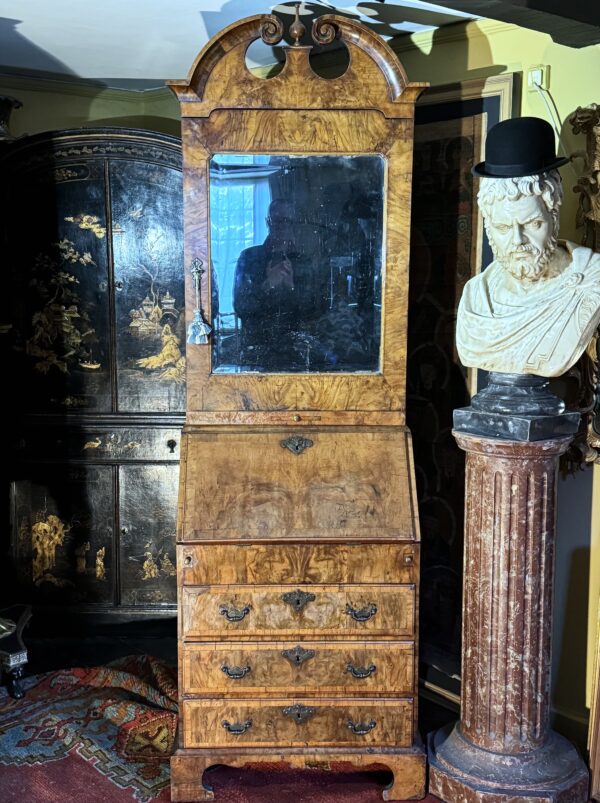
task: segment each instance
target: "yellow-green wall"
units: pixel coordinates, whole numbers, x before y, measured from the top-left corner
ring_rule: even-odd
[[[567,153],[585,147],[584,137],[573,135],[567,120],[575,108],[600,101],[600,45],[577,50],[556,44],[546,35],[491,20],[457,24],[434,32],[401,37],[393,43],[411,80],[427,81],[436,86],[511,72],[524,85],[528,67],[541,64],[550,66],[549,88],[560,120],[561,136]],[[588,701],[596,634],[596,614],[600,588],[600,472],[587,471],[563,481],[559,490],[559,521],[555,617],[555,638],[553,703],[563,729],[584,741],[587,717],[586,702],[586,675],[588,684]],[[136,92],[15,77],[0,78],[0,94],[15,95],[25,106],[12,114],[11,130],[17,135],[53,129],[102,125],[136,126],[177,134],[180,128],[177,101],[166,88],[143,92]],[[560,228],[563,236],[577,241],[581,237],[575,226],[576,196],[572,190],[579,162],[561,169],[566,190]],[[533,115],[549,118],[548,110],[540,95],[522,86],[513,109],[514,116]]]
[[[465,24],[460,24],[403,38],[396,48],[410,79],[417,81],[424,80],[436,85],[506,73],[511,73],[522,78],[525,85],[528,67],[542,64],[550,66],[549,89],[556,105],[561,124],[561,138],[568,154],[585,146],[584,137],[573,135],[567,118],[579,107],[600,101],[600,45],[579,49],[554,44],[550,36],[515,26],[487,20]],[[565,199],[561,221],[562,235],[576,240],[579,236],[575,228],[575,210],[578,202],[572,188],[576,174],[571,166],[567,166],[561,171],[565,185]],[[523,85],[519,102],[513,109],[514,116],[537,116],[549,119],[548,110],[542,98],[537,92],[531,92]],[[575,168],[581,168],[581,161],[576,161]]]
[[[180,133],[179,105],[174,95],[166,87],[142,92],[107,88],[89,83],[83,84],[70,83],[53,80],[34,80],[30,78],[0,76],[0,95],[13,96],[22,102],[23,108],[12,111],[10,131],[17,136],[51,130],[98,126],[119,126],[145,128],[176,135]]]

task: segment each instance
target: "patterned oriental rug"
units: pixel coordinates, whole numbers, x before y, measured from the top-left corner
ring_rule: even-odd
[[[76,800],[82,803],[119,803],[133,801],[165,803],[170,800],[169,758],[174,748],[177,723],[177,691],[175,670],[150,656],[131,656],[101,667],[68,669],[31,677],[24,682],[26,697],[20,701],[13,700],[0,688],[0,801],[6,803],[62,803],[66,800]],[[383,774],[359,772],[347,773],[291,770],[276,764],[242,770],[223,767],[211,768],[204,778],[214,789],[216,803],[379,803],[385,779]],[[433,803],[436,799],[429,796],[426,801]]]
[[[175,740],[177,721],[177,684],[174,670],[148,656],[135,656],[117,660],[106,666],[62,670],[32,677],[25,681],[26,697],[20,701],[13,700],[0,689],[0,800],[31,803],[72,800],[88,803],[132,801],[169,801],[169,759]]]

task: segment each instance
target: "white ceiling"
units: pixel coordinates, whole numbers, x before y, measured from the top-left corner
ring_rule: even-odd
[[[212,36],[224,27],[241,18],[274,10],[292,22],[294,2],[271,3],[267,0],[104,0],[98,3],[69,0],[0,0],[0,73],[40,75],[74,81],[83,79],[96,81],[108,86],[141,89],[161,85],[167,78],[184,78],[199,51]],[[333,4],[326,2],[302,2],[301,13],[308,28],[314,16],[326,13],[340,13],[360,19],[386,38],[400,34],[429,29],[456,22],[469,15],[419,0],[369,0],[365,2],[342,2]],[[273,63],[276,59],[273,49],[261,44],[252,48],[253,67]]]

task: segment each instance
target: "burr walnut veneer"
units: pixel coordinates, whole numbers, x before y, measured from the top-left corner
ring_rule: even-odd
[[[385,766],[395,774],[384,799],[424,796],[425,756],[416,731],[416,681],[419,539],[410,435],[405,425],[406,332],[413,110],[422,85],[410,84],[395,55],[377,36],[351,20],[326,15],[316,22],[311,35],[321,45],[337,38],[351,58],[343,76],[326,80],[313,72],[297,19],[281,73],[265,80],[248,72],[245,51],[255,38],[276,44],[284,33],[277,17],[255,16],[228,27],[204,48],[185,81],[170,82],[182,111],[186,269],[188,322],[206,320],[214,331],[189,346],[187,418],[183,436],[178,521],[179,678],[181,703],[179,749],[172,760],[172,798],[177,801],[213,799],[202,777],[206,767],[282,760],[300,767]],[[235,258],[227,262],[234,236],[241,238]],[[253,320],[245,310],[253,302]],[[262,331],[265,341],[251,342]]]

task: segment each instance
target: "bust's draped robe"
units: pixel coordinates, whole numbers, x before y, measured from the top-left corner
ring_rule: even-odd
[[[572,260],[568,267],[558,276],[525,284],[514,278],[497,262],[493,261],[485,271],[469,280],[465,287],[459,306],[457,324],[457,346],[460,359],[465,366],[500,372],[534,374],[550,377],[562,375],[577,361],[589,343],[600,322],[600,254],[570,242],[561,242],[571,254]]]

